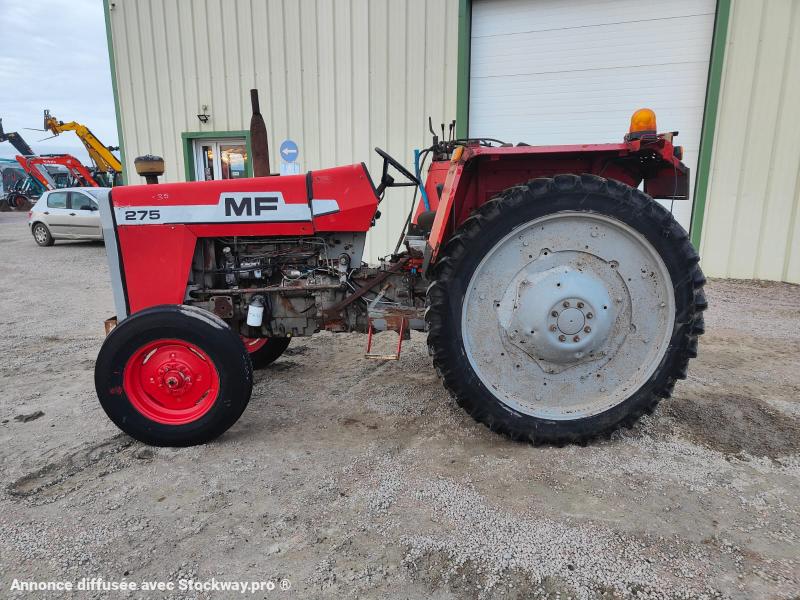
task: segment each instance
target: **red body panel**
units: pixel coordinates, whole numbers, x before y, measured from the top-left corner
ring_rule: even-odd
[[[443,188],[450,166],[450,161],[435,161],[430,166],[425,183],[425,189],[429,202],[431,211],[437,210],[440,200],[440,186],[443,194]],[[417,218],[421,213],[427,210],[421,200],[417,206],[413,221],[416,224]]]
[[[377,210],[378,201],[373,184],[363,163],[361,164],[320,170],[311,172],[314,198],[325,199],[334,199],[347,198],[346,203],[339,202],[344,207],[337,213],[315,217],[314,222],[315,231],[344,232],[367,231],[371,228],[373,219]]]
[[[378,201],[364,165],[351,165],[318,171],[305,175],[118,187],[111,192],[128,305],[130,314],[157,304],[179,304],[183,301],[197,239],[205,237],[250,236],[268,237],[305,236],[324,231],[365,232],[371,227]],[[264,199],[264,213],[254,214],[254,200]]]
[[[181,304],[183,301],[197,237],[188,227],[180,225],[152,225],[144,227],[123,226],[118,228],[118,236],[125,272],[129,309],[131,313],[159,304]]]
[[[314,171],[305,175],[120,187],[113,190],[111,199],[129,314],[157,304],[182,304],[198,237],[268,237],[309,236],[319,232],[366,232],[372,226],[378,203],[375,188],[363,164]],[[473,211],[505,189],[537,177],[569,173],[592,173],[637,187],[644,179],[646,188],[657,197],[688,195],[688,169],[675,157],[670,135],[615,144],[499,147],[467,146],[458,161],[435,161],[429,169],[425,187],[431,208],[437,212],[428,241],[430,251],[425,257],[435,262],[439,247]],[[420,201],[416,216],[425,209]]]

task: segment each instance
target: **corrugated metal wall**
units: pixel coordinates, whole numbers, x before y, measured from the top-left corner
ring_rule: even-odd
[[[458,0],[111,0],[109,5],[128,182],[142,182],[133,169],[133,157],[150,152],[165,157],[167,182],[185,179],[181,132],[247,130],[250,118],[249,88],[260,89],[261,109],[267,123],[274,172],[279,172],[278,143],[289,137],[300,145],[300,168],[306,170],[364,161],[377,177],[381,163],[372,147],[380,146],[410,167],[413,163],[413,148],[428,144],[427,115],[439,122],[456,117],[456,89]],[[367,256],[373,259],[392,250],[410,207],[410,194],[403,190],[390,190],[381,208],[382,216],[368,238]],[[207,104],[210,121],[203,126],[196,117]]]
[[[800,283],[800,131],[800,119],[797,113],[800,102],[800,0],[771,0],[767,1],[737,0],[732,4],[707,202],[701,241],[702,264],[707,274],[722,277],[769,279]]]

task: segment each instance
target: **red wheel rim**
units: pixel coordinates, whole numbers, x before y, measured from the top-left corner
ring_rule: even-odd
[[[241,338],[247,350],[251,354],[259,350],[264,347],[267,343],[269,338],[252,338],[241,336]]]
[[[132,355],[125,367],[123,377],[123,389],[134,408],[150,420],[167,425],[182,425],[196,421],[209,411],[218,398],[220,386],[219,374],[209,356],[195,345],[183,340],[171,339],[162,339],[145,344]]]

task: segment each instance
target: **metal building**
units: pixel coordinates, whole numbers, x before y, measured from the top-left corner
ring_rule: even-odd
[[[677,130],[694,183],[693,200],[668,205],[691,233],[709,275],[783,280],[800,283],[800,226],[798,222],[800,149],[793,141],[800,126],[790,113],[798,105],[800,52],[800,0],[675,0],[669,2],[630,0],[148,0],[105,0],[118,120],[128,182],[138,181],[131,158],[149,152],[165,156],[169,181],[249,175],[249,88],[258,87],[270,138],[273,171],[286,173],[362,161],[374,170],[380,167],[372,148],[379,145],[410,165],[413,149],[428,145],[427,116],[437,123],[458,118],[458,135],[482,135],[535,144],[619,141],[632,111],[645,105],[657,111],[660,131]],[[367,252],[371,260],[392,250],[409,208],[411,197],[394,190],[381,207],[382,217],[369,238]],[[289,144],[282,160],[278,149],[285,139]]]
[[[703,135],[710,161],[697,186],[706,190],[705,206],[698,207],[693,235],[696,244],[699,239],[704,270],[716,276],[776,280],[800,283],[800,147],[800,119],[796,116],[800,102],[800,0],[780,0],[758,1],[736,0],[731,8],[726,38],[719,43],[719,52],[725,55],[719,73],[711,72],[717,81],[719,98],[715,111],[708,110]]]
[[[259,88],[261,109],[267,125],[273,173],[280,173],[279,145],[289,138],[300,148],[295,167],[301,171],[364,161],[374,173],[382,166],[372,147],[379,146],[410,165],[412,161],[411,149],[425,145],[428,114],[438,122],[455,116],[459,8],[457,0],[164,0],[106,0],[120,133],[128,182],[141,181],[133,169],[133,157],[147,152],[164,156],[167,181],[244,176],[249,170],[247,154],[251,88]],[[381,206],[382,215],[368,239],[367,254],[373,259],[392,250],[410,206],[410,196],[394,191]]]

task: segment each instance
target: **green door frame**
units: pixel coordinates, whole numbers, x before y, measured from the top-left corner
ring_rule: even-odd
[[[468,135],[469,105],[471,37],[472,0],[459,0],[458,21],[457,79],[456,120],[456,137],[465,139]]]
[[[699,149],[698,163],[695,181],[690,229],[691,240],[696,249],[700,246],[707,196],[713,146],[715,135],[726,46],[732,0],[717,0],[717,8],[715,18],[703,120]]]
[[[118,137],[118,141],[120,152],[120,161],[122,164],[122,171],[121,176],[123,185],[127,184],[125,147],[123,135],[120,105],[119,94],[118,90],[114,48],[110,13],[109,0],[103,0],[103,4],[109,61],[113,97],[115,108],[115,114]]]
[[[717,0],[707,84],[698,161],[693,198],[693,206],[690,229],[692,243],[699,248],[707,196],[709,176],[720,95],[721,84],[732,0]],[[459,0],[458,28],[457,99],[456,105],[457,137],[464,138],[468,136],[470,71],[471,30],[472,22],[472,0]]]
[[[181,137],[184,156],[185,181],[195,181],[195,164],[193,148],[193,141],[200,139],[223,138],[245,138],[247,156],[246,169],[247,177],[253,177],[252,165],[251,161],[252,157],[250,134],[249,130],[232,130],[230,131],[214,131],[192,132],[182,132]]]

